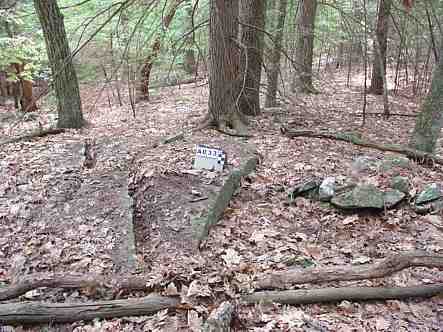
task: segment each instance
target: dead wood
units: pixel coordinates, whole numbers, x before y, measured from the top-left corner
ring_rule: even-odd
[[[102,289],[109,289],[116,293],[124,291],[139,290],[149,290],[146,278],[133,276],[117,276],[106,278],[96,275],[70,274],[57,273],[45,274],[38,273],[29,275],[6,287],[0,287],[0,301],[10,300],[19,297],[27,292],[35,289],[44,287],[49,288],[76,289],[87,289],[89,293]]]
[[[249,295],[243,296],[242,300],[248,303],[269,302],[274,302],[284,304],[307,304],[329,302],[335,302],[345,300],[351,301],[374,300],[402,299],[406,298],[419,297],[425,298],[443,294],[443,284],[438,284],[434,285],[387,288],[382,287],[378,288],[364,287],[353,287],[331,288],[321,289],[301,290],[269,291],[257,292]]]
[[[233,317],[234,307],[230,302],[224,301],[219,307],[212,311],[207,320],[203,326],[200,332],[227,332],[231,331],[231,322]]]
[[[83,320],[91,320],[95,318],[110,318],[128,316],[148,315],[164,309],[175,308],[180,304],[179,298],[155,296],[148,296],[142,298],[92,302],[82,303],[52,303],[30,302],[0,304],[0,324],[15,325],[53,323],[65,323]]]
[[[58,134],[64,132],[64,129],[58,128],[48,128],[50,129],[37,130],[29,134],[28,134],[22,136],[16,137],[2,141],[0,141],[0,145],[4,145],[8,144],[15,143],[22,141],[27,141],[37,137],[42,137],[47,135],[51,135]]]
[[[282,134],[290,138],[301,137],[309,137],[329,139],[344,141],[356,145],[384,151],[394,152],[405,155],[409,158],[425,163],[435,163],[443,165],[443,159],[432,154],[417,150],[412,149],[401,145],[393,144],[383,144],[367,141],[351,133],[337,133],[326,131],[317,132],[310,130],[292,130],[282,127],[281,130]]]
[[[407,268],[416,267],[443,268],[443,256],[437,256],[421,252],[414,251],[401,254],[395,254],[378,263],[358,266],[336,266],[317,268],[317,267],[276,272],[264,277],[256,283],[256,288],[261,289],[280,289],[284,288],[288,285],[292,285],[310,283],[317,283],[337,281],[347,281],[368,279],[381,278]]]

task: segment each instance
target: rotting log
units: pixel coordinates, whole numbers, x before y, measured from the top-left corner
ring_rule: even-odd
[[[8,144],[15,143],[22,141],[26,141],[30,140],[34,138],[41,137],[48,135],[53,135],[61,133],[65,132],[64,131],[64,129],[60,128],[48,128],[50,129],[37,130],[33,132],[32,133],[9,139],[3,140],[5,141],[0,141],[0,145],[4,145]]]
[[[409,148],[401,145],[393,144],[383,144],[367,141],[351,133],[336,133],[328,131],[322,131],[318,132],[310,130],[293,130],[282,127],[281,129],[281,133],[289,138],[302,137],[309,137],[327,139],[331,139],[351,143],[355,145],[375,149],[382,151],[386,151],[398,153],[407,156],[407,157],[418,161],[422,163],[434,163],[443,165],[443,159],[433,154]]]
[[[300,290],[268,291],[258,292],[248,295],[243,296],[242,300],[247,303],[274,302],[284,304],[308,304],[330,302],[336,302],[345,300],[352,301],[402,299],[416,297],[426,298],[438,295],[443,294],[443,284],[437,284],[435,285],[405,287],[395,287],[391,288],[385,287],[352,287],[330,288],[320,289]]]
[[[148,297],[107,301],[103,301],[80,303],[53,303],[31,302],[24,302],[0,304],[0,323],[11,325],[36,324],[53,323],[66,323],[83,320],[87,321],[96,318],[109,318],[129,316],[148,315],[159,311],[165,309],[178,307],[180,300],[177,298],[157,296],[146,296]]]
[[[203,332],[227,332],[231,331],[230,327],[231,323],[233,317],[234,307],[230,302],[226,301],[219,305],[219,307],[212,311],[207,320],[200,331]]]
[[[29,291],[40,288],[83,289],[87,289],[88,292],[97,291],[101,289],[110,289],[115,293],[119,293],[124,291],[141,290],[149,290],[147,284],[148,278],[133,276],[126,276],[122,275],[105,278],[99,275],[69,274],[59,273],[36,273],[31,274],[8,286],[4,287],[0,287],[0,301],[10,300],[18,297]]]
[[[407,268],[414,267],[443,268],[443,256],[438,256],[422,252],[414,251],[405,253],[393,255],[378,263],[358,266],[335,266],[319,268],[315,267],[303,269],[295,269],[276,272],[269,275],[262,276],[256,284],[256,289],[280,289],[285,288],[289,285],[293,285],[309,283],[317,283],[339,281],[347,281],[369,279],[381,278]]]

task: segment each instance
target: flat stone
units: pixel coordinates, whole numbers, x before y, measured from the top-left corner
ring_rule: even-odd
[[[395,189],[391,189],[384,193],[384,204],[387,209],[389,209],[393,207],[402,201],[406,196],[406,194],[400,191]]]
[[[391,180],[391,186],[392,188],[404,193],[407,194],[409,193],[410,189],[409,179],[407,177],[401,176],[398,175],[398,176],[393,177]]]
[[[335,177],[326,177],[322,182],[319,187],[319,200],[325,202],[327,202],[331,200],[335,193],[336,183]]]
[[[351,167],[353,171],[358,173],[362,172],[375,171],[378,167],[378,161],[376,158],[367,156],[360,156],[356,158],[355,158],[351,165]]]
[[[419,194],[417,198],[415,203],[416,205],[420,205],[426,203],[439,199],[442,195],[441,190],[437,183],[431,183],[426,186]]]
[[[366,184],[357,186],[351,191],[338,196],[336,196],[331,199],[331,203],[337,207],[344,209],[383,209],[385,205],[384,197],[384,193],[374,186],[372,185]]]

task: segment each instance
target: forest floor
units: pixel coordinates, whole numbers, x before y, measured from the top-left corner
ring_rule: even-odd
[[[443,221],[418,215],[406,205],[377,214],[349,214],[306,199],[299,199],[292,205],[288,204],[287,192],[303,180],[330,176],[348,178],[380,185],[388,179],[383,172],[356,173],[350,166],[357,156],[368,156],[380,159],[388,153],[336,141],[302,137],[291,140],[280,133],[281,125],[301,129],[329,129],[337,131],[358,131],[364,137],[380,143],[407,144],[415,122],[414,116],[392,116],[387,120],[371,114],[362,128],[362,99],[361,76],[355,75],[349,88],[343,73],[333,72],[324,75],[318,87],[320,94],[291,96],[292,102],[278,110],[268,111],[250,121],[251,136],[246,143],[254,145],[261,159],[255,173],[248,176],[221,219],[199,251],[190,255],[176,247],[158,252],[143,250],[145,241],[155,248],[161,244],[163,234],[145,234],[136,226],[137,253],[134,273],[146,276],[153,288],[163,295],[195,295],[189,310],[161,311],[152,316],[132,317],[36,327],[16,327],[15,331],[195,331],[214,306],[251,289],[252,282],[261,274],[296,266],[308,261],[318,266],[345,266],[377,262],[390,255],[417,249],[441,255],[443,251]],[[191,169],[196,143],[219,146],[228,152],[228,164],[237,166],[236,146],[247,139],[228,137],[210,129],[191,133],[207,112],[208,86],[202,83],[163,88],[155,92],[150,102],[138,104],[135,119],[129,105],[119,106],[111,91],[88,86],[81,90],[88,127],[81,130],[0,146],[0,286],[19,280],[24,275],[36,272],[65,272],[111,274],[125,270],[114,255],[125,255],[114,250],[124,240],[107,220],[108,213],[97,218],[65,220],[64,211],[52,210],[55,197],[59,194],[72,197],[86,180],[96,184],[106,179],[93,176],[116,174],[124,176],[134,185],[133,174],[141,174],[146,178],[156,177],[161,180],[145,190],[157,190],[160,185],[180,193],[180,187],[173,183]],[[440,296],[429,299],[398,300],[289,306],[276,304],[240,305],[236,307],[235,328],[242,331],[443,331],[443,301]],[[406,286],[443,282],[443,273],[436,269],[414,268],[404,270],[382,279],[303,285],[302,289],[345,286]],[[79,302],[100,298],[113,299],[115,294],[91,294],[83,290],[40,290],[26,293],[23,298],[34,301]],[[431,182],[443,184],[442,165],[422,166],[414,163],[406,174],[415,193]],[[42,110],[37,120],[0,122],[0,138],[19,135],[37,127],[39,122],[46,128],[51,122],[51,114]],[[418,102],[406,88],[397,95],[390,95],[391,113],[414,115],[417,111]],[[85,139],[93,139],[98,161],[93,169],[85,168],[75,156]],[[368,95],[368,112],[383,112],[383,97]],[[185,140],[153,147],[160,138],[185,132]],[[105,209],[112,203],[90,194],[96,210]],[[170,198],[176,209],[180,202],[177,196]],[[146,211],[133,211],[137,223],[137,218]],[[129,296],[143,296],[144,292],[132,292]],[[12,111],[0,108],[0,116]],[[169,231],[165,226],[159,233]],[[443,157],[441,146],[437,152]]]

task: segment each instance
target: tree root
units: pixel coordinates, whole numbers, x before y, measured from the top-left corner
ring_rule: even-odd
[[[421,163],[434,163],[443,165],[443,158],[438,157],[433,154],[394,144],[385,144],[385,145],[367,141],[348,133],[334,133],[326,131],[324,132],[317,132],[310,130],[290,130],[282,126],[281,130],[282,134],[290,138],[301,137],[309,137],[329,139],[344,141],[356,145],[384,151],[395,152],[404,155]]]
[[[413,251],[405,253],[393,255],[378,263],[359,266],[353,266],[349,267],[337,266],[320,268],[314,267],[301,270],[293,270],[276,272],[266,276],[262,276],[256,284],[256,288],[261,289],[282,289],[289,285],[293,285],[309,283],[317,283],[337,281],[345,281],[369,279],[380,278],[411,267],[421,267],[438,268],[443,269],[443,256],[438,256],[429,254],[422,252]]]

